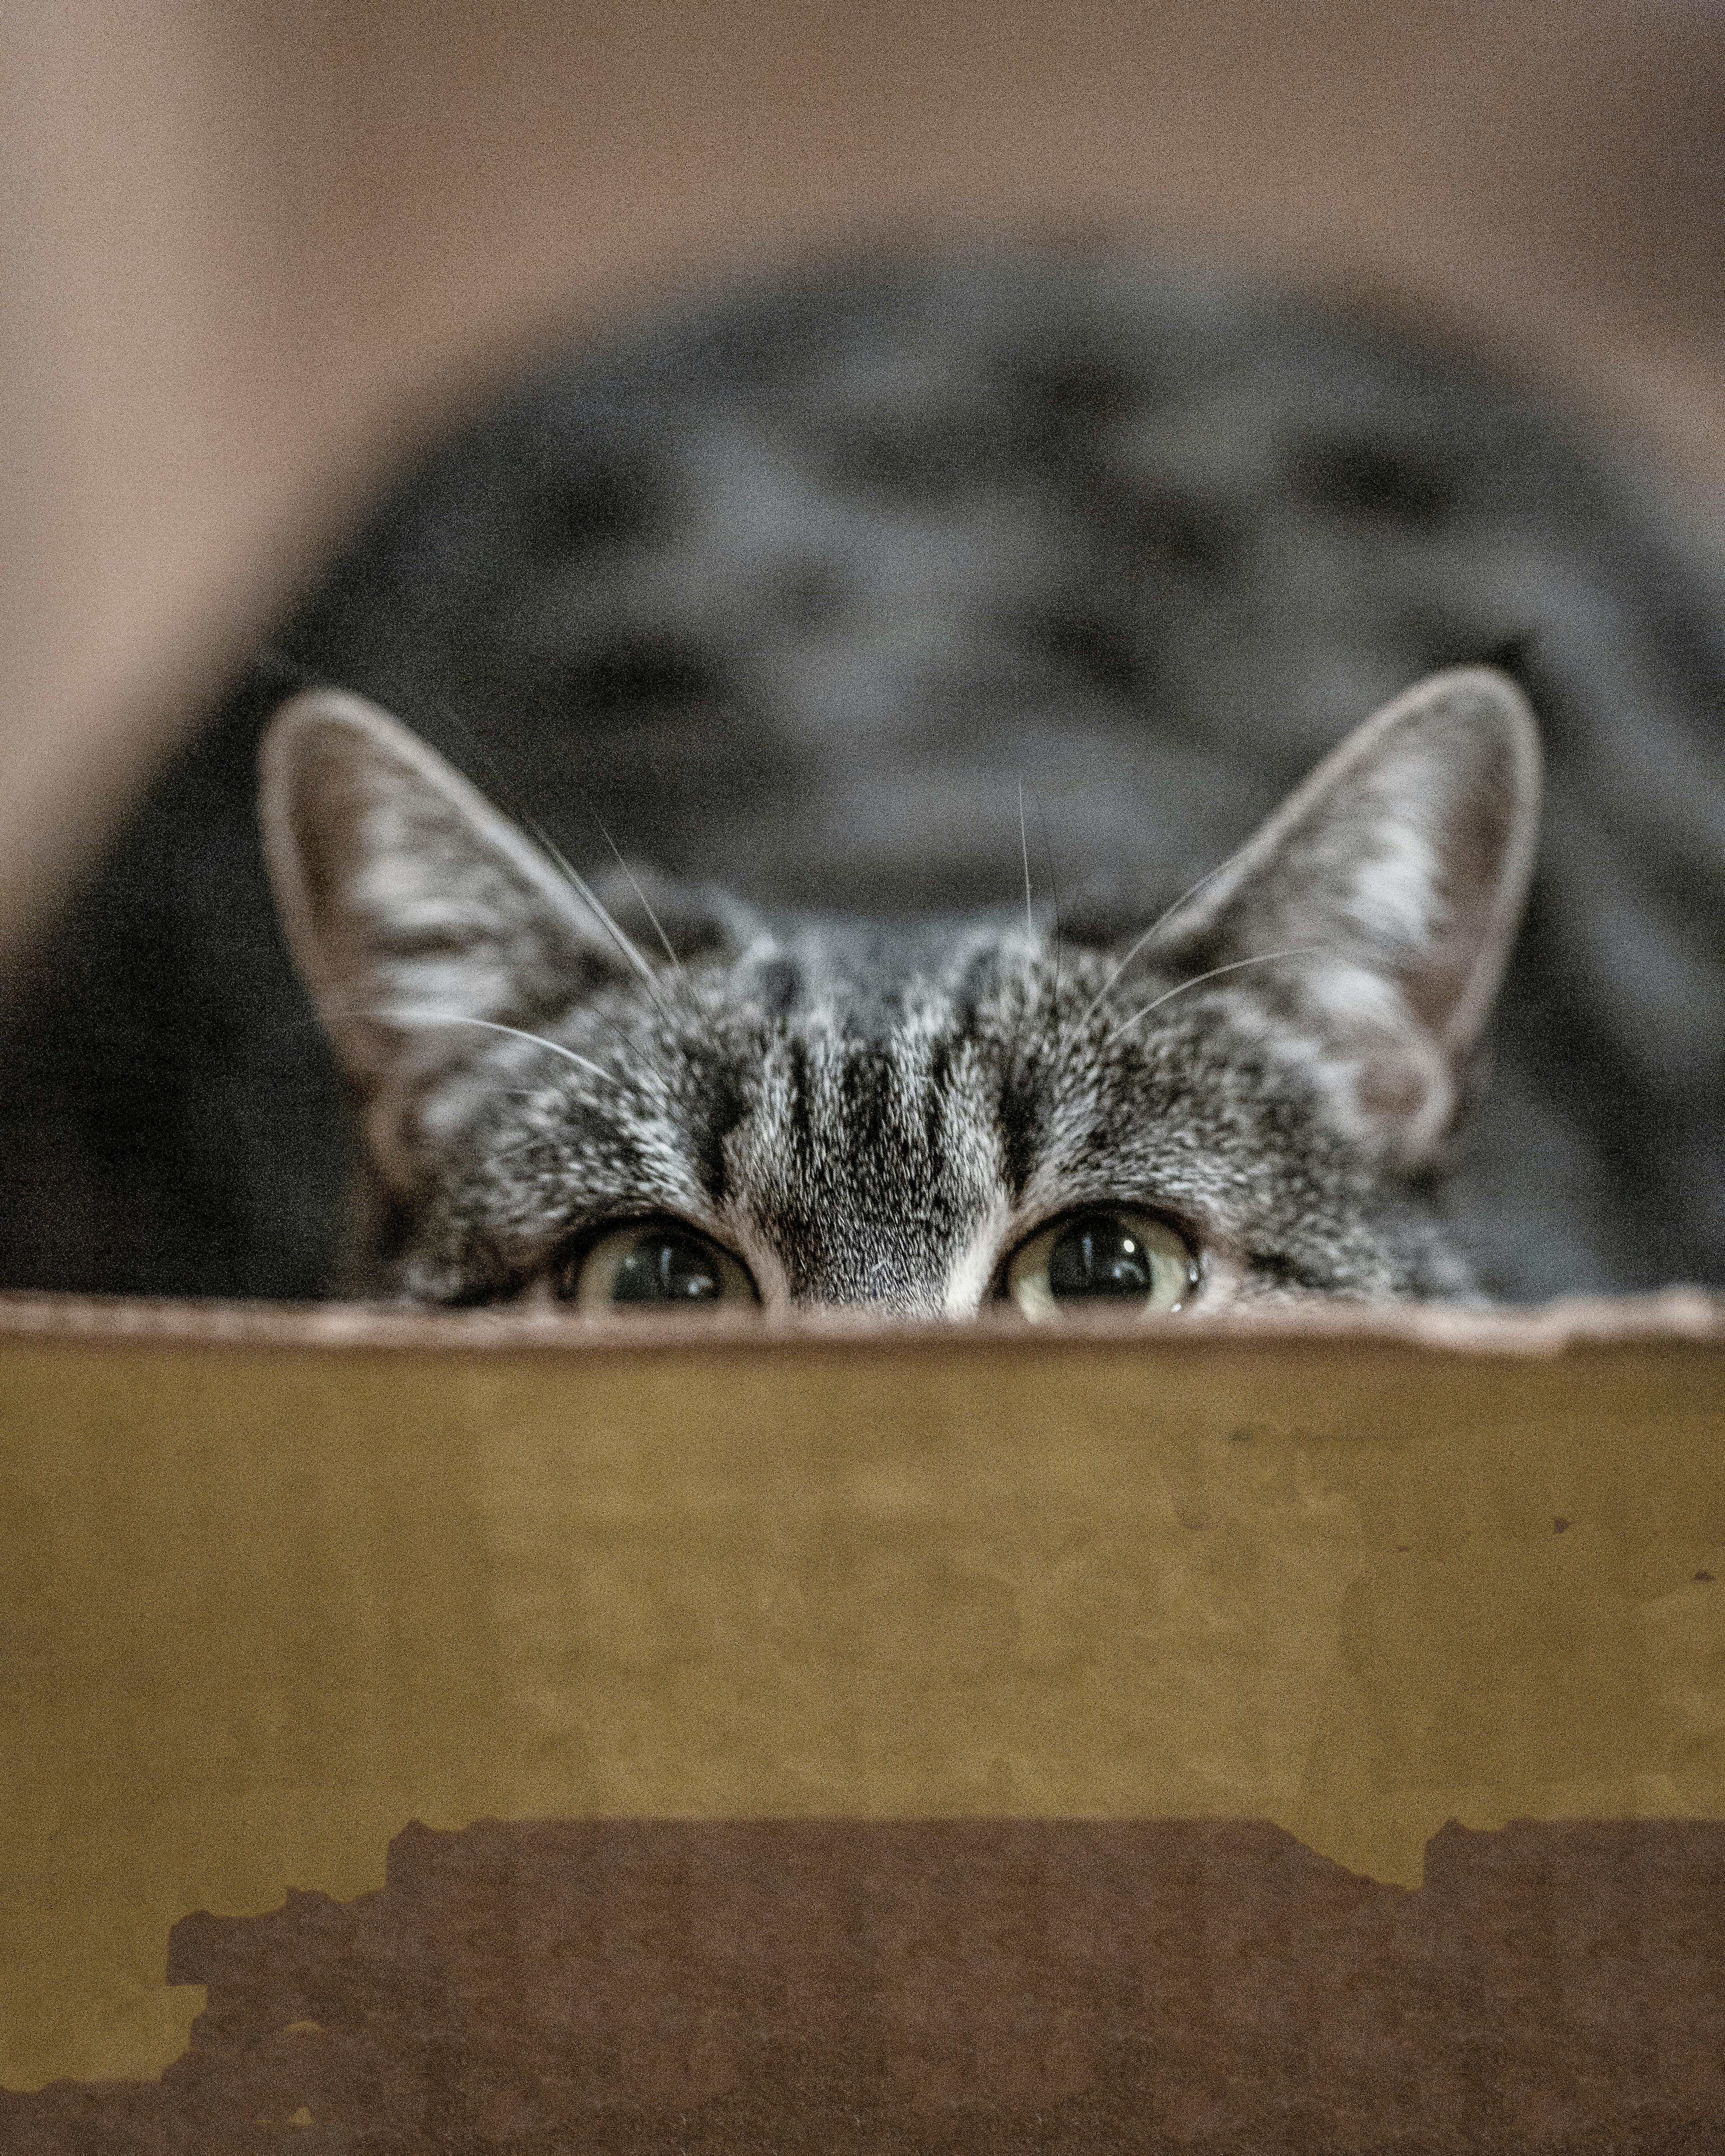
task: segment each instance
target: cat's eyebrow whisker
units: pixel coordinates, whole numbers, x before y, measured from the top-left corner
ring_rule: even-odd
[[[529,827],[534,839],[564,876],[569,886],[595,916],[624,957],[641,978],[651,998],[665,1016],[670,1015],[651,964],[583,878],[536,819]]]
[[[625,1075],[629,1057],[639,1056],[662,1085],[668,1083],[664,1066],[644,1045],[630,1038],[620,1026],[590,1009],[586,1014],[590,1022],[597,1022],[610,1034],[619,1053],[619,1071],[610,1074],[578,1053],[539,1034],[459,1014],[439,1013],[429,1014],[438,1019],[479,1025],[517,1035],[522,1039],[536,1041],[614,1081],[619,1075]]]
[[[608,1084],[614,1083],[616,1075],[577,1052],[541,1034],[502,1023],[464,1014],[398,1007],[385,1007],[375,1009],[369,1014],[390,1023],[409,1025],[466,1025],[485,1029],[543,1048]]]
[[[1105,1049],[1138,1022],[1178,996],[1224,975],[1248,968],[1289,958],[1322,955],[1322,947],[1292,947],[1233,961],[1212,968],[1183,981],[1160,993],[1109,1031],[1101,1045]]]
[[[1049,1008],[1050,1050],[1058,1054],[1061,1034],[1060,1008],[1062,957],[1060,898],[1054,851],[1046,818],[1040,803],[1036,805],[1040,839],[1044,858],[1052,920],[1051,947],[1053,963],[1052,993]]]
[[[487,768],[494,791],[514,820],[527,830],[640,976],[655,1001],[669,1017],[653,968],[588,883],[573,867],[539,819],[525,814],[518,804],[511,803],[496,757],[478,732],[449,700],[437,696],[429,700],[449,726],[459,732]],[[681,971],[680,964],[622,855],[616,855],[675,964]],[[614,855],[618,850],[601,824],[600,828]]]
[[[1079,1019],[1080,1026],[1086,1024],[1102,1003],[1107,1000],[1119,981],[1170,920],[1216,877],[1233,864],[1227,859],[1208,870],[1165,907],[1135,941],[1111,971],[1106,979]]]
[[[670,962],[680,979],[685,976],[683,965],[662,924],[634,873],[618,847],[606,826],[595,817],[595,821],[602,836],[640,904]]]
[[[1033,893],[1029,856],[1024,783],[1020,778],[1017,785],[1018,810],[1020,834],[1025,905],[1027,939],[1034,945],[1035,938]]]
[[[1030,873],[1024,783],[1021,778],[1017,783],[1017,797],[1024,896],[1027,947],[1024,975],[1025,993],[1024,1008],[1014,1026],[1011,1046],[1011,1069],[1015,1075],[1023,1072],[1023,1029],[1032,1012],[1031,988],[1036,942],[1033,890]]]

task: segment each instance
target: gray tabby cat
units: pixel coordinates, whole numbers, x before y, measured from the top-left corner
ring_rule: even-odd
[[[1036,1319],[1086,1307],[1151,1312],[1302,1295],[1454,1296],[1471,1285],[1432,1198],[1524,899],[1535,849],[1539,755],[1527,705],[1502,675],[1468,669],[1432,677],[1354,732],[1240,850],[1169,911],[1109,949],[1067,949],[1027,895],[1024,911],[900,924],[768,915],[626,877],[608,899],[530,842],[432,750],[374,706],[334,691],[301,696],[278,717],[263,749],[262,822],[283,925],[360,1107],[368,1194],[354,1268],[358,1286],[444,1305],[552,1295],[588,1309],[695,1308],[733,1302],[966,1317],[996,1301]]]
[[[0,1016],[0,1286],[297,1298],[331,1291],[355,1144],[340,1075],[278,932],[254,814],[259,737],[295,690],[336,684],[382,705],[586,868],[620,853],[738,898],[664,919],[685,969],[608,985],[593,1011],[624,1034],[565,1044],[601,1070],[637,1153],[649,1096],[701,1130],[743,1130],[775,998],[824,1007],[834,1043],[911,1023],[878,988],[914,975],[997,1081],[1007,1189],[1077,1145],[1092,1081],[1091,1188],[1113,1190],[1107,1147],[1144,1143],[1127,1060],[1228,1011],[1247,1060],[1203,1111],[1240,1095],[1230,1173],[1260,1193],[1332,1174],[1246,1082],[1269,1019],[1322,1040],[1291,960],[1183,994],[1114,1044],[1092,1080],[1056,1057],[1245,934],[1182,911],[1087,1021],[1083,1005],[1148,922],[1247,836],[1351,727],[1428,674],[1487,661],[1512,675],[1536,712],[1548,767],[1543,840],[1493,1030],[1493,1082],[1455,1147],[1443,1202],[1485,1291],[1513,1300],[1725,1276],[1725,572],[1700,521],[1652,470],[1520,383],[1422,332],[1234,279],[1096,248],[856,254],[702,295],[559,356],[406,472],[325,572],[209,722],[171,762]],[[1296,1281],[1446,1282],[1402,1236],[1376,1226],[1314,1249],[1265,1231]],[[446,1292],[517,1274],[475,1229],[470,1258],[425,1256],[432,1224],[392,1199],[377,1223],[387,1274]],[[867,963],[835,929],[779,926],[788,913],[891,921]],[[1022,910],[1025,855],[1035,870],[1040,971],[999,925]],[[668,1027],[699,1009],[716,1058],[706,1092]],[[1142,1161],[1132,1185],[1180,1209],[1162,1163]],[[890,1127],[892,1093],[862,1090],[855,1112]],[[1430,1217],[1409,1184],[1383,1218]],[[753,907],[784,947],[769,967]],[[978,1153],[969,1191],[1002,1187]]]

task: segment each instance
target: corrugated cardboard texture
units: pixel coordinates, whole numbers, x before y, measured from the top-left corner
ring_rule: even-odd
[[[455,2111],[447,2142],[424,2138],[437,1988],[490,1981],[504,2021],[471,2039],[528,2089],[520,1989],[543,1989],[521,1924],[576,1895],[624,1896],[598,1933],[638,1940],[705,1910],[783,2006],[786,2035],[837,2079],[785,2082],[786,2139],[748,2124],[778,2071],[759,2016],[714,2041],[732,2064],[709,2088],[690,2034],[690,2146],[827,2146],[808,2123],[865,2081],[857,2118],[977,2104],[975,2146],[1033,2146],[1011,2119],[1065,2105],[1074,2148],[1172,2146],[1294,2113],[1281,2067],[1236,2066],[1194,2112],[1102,2131],[1169,2035],[1150,1912],[1179,1902],[1272,1955],[1297,2021],[1345,1907],[1381,1912],[1356,1974],[1375,1999],[1358,2041],[1427,2066],[1548,1994],[1557,2087],[1594,2061],[1594,2096],[1549,2097],[1551,2131],[1667,2131],[1725,2106],[1705,2071],[1650,2066],[1675,2045],[1720,2051],[1720,1836],[1725,1807],[1725,1344],[1717,1304],[1682,1297],[1532,1320],[1421,1316],[1261,1329],[768,1335],[761,1328],[578,1336],[548,1322],[12,1306],[0,1336],[3,1795],[0,1806],[0,2082],[151,2075],[176,2058],[211,1987],[199,2052],[153,2096],[156,2124],[85,2092],[86,2144],[61,2096],[10,2113],[46,2147],[218,2147],[208,2103],[239,2100],[288,1977],[332,1926],[397,1922],[403,1876],[478,1898],[461,1947],[402,1977],[420,2005],[330,2070],[378,2082],[398,2037],[413,2057],[413,2139],[305,2139],[307,2148],[510,2146],[500,2112]],[[1029,2049],[1070,2024],[1080,2079],[983,2101],[957,2049],[930,2081],[885,2038],[832,2049],[822,2015],[911,2024],[923,1975],[854,1958],[870,1924],[978,1943],[953,1999],[1000,1999],[1000,1943],[1022,1919]],[[450,1834],[482,1819],[619,1822],[624,1871],[593,1887],[593,1826],[407,1837],[383,1903],[213,1928],[279,1907],[290,1887],[349,1901],[382,1884],[386,1850],[412,1821]],[[1623,1825],[1437,1845],[1506,1886],[1461,1917],[1421,1870],[1442,1829],[1581,1819]],[[691,1966],[639,1991],[647,2056],[669,2058],[721,1973]],[[1630,1912],[1650,1895],[1586,2011],[1561,2004],[1601,1892]],[[742,1875],[785,1882],[801,1867],[819,1905],[796,1951],[794,1894],[752,1945]],[[1233,2006],[1191,2007],[1195,1974],[1175,1984],[1211,2063],[1243,2042]],[[1479,2133],[1533,2133],[1547,2084],[1531,2066]],[[599,2147],[667,2148],[664,2092]],[[558,2133],[605,2096],[615,2046],[557,2117],[521,2133]],[[814,1823],[665,1843],[671,1821]],[[461,1974],[501,1922],[506,1980]],[[292,2116],[264,2051],[267,2099],[229,2127]],[[626,1953],[582,2014],[634,1995]],[[1373,2097],[1361,2148],[1402,2131]],[[798,1953],[829,1970],[823,2007],[797,1974]],[[975,1822],[956,1843],[922,1827],[840,1822]],[[1072,1903],[1076,1933],[1050,1945],[1047,1912]],[[1429,2043],[1404,2020],[1435,1997]]]

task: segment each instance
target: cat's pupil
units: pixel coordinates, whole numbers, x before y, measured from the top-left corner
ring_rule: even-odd
[[[1048,1260],[1048,1289],[1055,1299],[1105,1297],[1144,1300],[1153,1287],[1153,1262],[1143,1242],[1127,1222],[1114,1214],[1088,1214],[1075,1221],[1055,1242]]]
[[[648,1231],[616,1266],[610,1297],[617,1304],[714,1302],[721,1297],[721,1283],[710,1250],[701,1238],[660,1228]]]

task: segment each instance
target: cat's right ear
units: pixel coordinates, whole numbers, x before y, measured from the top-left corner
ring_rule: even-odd
[[[1284,1042],[1300,1050],[1358,1136],[1384,1163],[1414,1171],[1432,1164],[1468,1095],[1471,1062],[1507,962],[1528,885],[1537,832],[1540,757],[1532,716],[1518,689],[1502,674],[1476,666],[1432,675],[1386,706],[1343,742],[1247,844],[1156,929],[1148,947],[1178,978],[1235,977],[1245,993],[1270,997]]]
[[[385,712],[356,696],[321,689],[294,697],[275,718],[261,747],[259,810],[264,847],[283,932],[339,1060],[360,1099],[370,1155],[389,1183],[405,1189],[415,1183],[440,1087],[472,1059],[492,1027],[534,1028],[567,1011],[583,994],[643,963],[538,850],[439,756]]]

